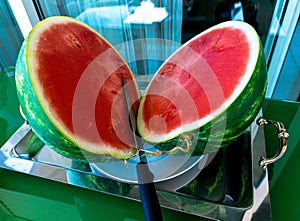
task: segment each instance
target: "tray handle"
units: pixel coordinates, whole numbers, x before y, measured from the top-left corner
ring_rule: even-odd
[[[280,148],[276,155],[275,156],[271,158],[261,157],[259,164],[260,167],[264,168],[269,164],[273,163],[279,160],[285,153],[287,149],[288,140],[289,134],[282,123],[277,121],[264,119],[265,118],[259,117],[261,118],[258,118],[256,123],[261,127],[265,125],[274,125],[277,131],[277,137],[279,141],[279,144]]]

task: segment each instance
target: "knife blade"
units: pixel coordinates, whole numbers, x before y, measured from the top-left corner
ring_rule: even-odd
[[[132,134],[134,142],[134,144],[138,151],[139,157],[139,161],[136,166],[137,177],[139,189],[140,196],[142,204],[143,212],[145,221],[162,221],[163,219],[156,191],[155,186],[153,182],[154,180],[154,176],[149,167],[147,163],[147,158],[142,148],[143,144],[141,139],[138,135],[137,132],[136,117],[132,107],[132,102],[129,95],[129,90],[124,76],[122,79],[122,83],[126,109],[126,113],[129,118],[129,122],[132,130]]]

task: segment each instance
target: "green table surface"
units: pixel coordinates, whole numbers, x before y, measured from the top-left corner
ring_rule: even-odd
[[[295,102],[267,99],[264,104],[263,109],[264,117],[268,119],[273,119],[282,122],[285,126],[290,135],[288,142],[288,149],[284,156],[276,163],[268,167],[269,171],[270,201],[271,199],[272,215],[274,221],[289,220],[299,220],[300,214],[300,175],[298,171],[300,167],[300,102]],[[278,147],[278,142],[272,131],[273,128],[265,127],[266,150],[267,150],[269,156],[273,156]]]
[[[74,221],[78,220],[117,220],[126,221],[143,220],[142,208],[140,202],[118,197],[49,180],[21,173],[0,168],[0,220],[6,221],[37,220],[45,221],[50,220],[70,220]],[[283,123],[290,134],[288,149],[284,157],[274,164],[269,166],[270,192],[273,220],[297,220],[300,216],[300,210],[298,209],[300,205],[300,176],[297,170],[300,166],[300,145],[299,140],[300,122],[299,103],[294,102],[266,99],[263,106],[263,114],[265,118],[280,121]],[[164,208],[163,207],[162,212],[165,220],[208,220]],[[265,127],[265,132],[267,155],[272,156],[277,151],[278,145],[277,140],[271,128]],[[21,122],[20,116],[16,115],[14,124],[16,129]],[[9,137],[13,130],[7,132],[6,136]]]

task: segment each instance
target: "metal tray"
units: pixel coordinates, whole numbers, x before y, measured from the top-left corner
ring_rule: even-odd
[[[254,122],[249,129],[232,144],[216,153],[202,156],[196,159],[192,159],[183,169],[155,181],[160,204],[163,207],[215,220],[224,220],[229,218],[233,220],[271,220],[271,213],[269,195],[267,163],[269,159],[262,158],[265,154],[264,131]],[[127,168],[119,162],[115,165],[103,167],[103,165],[92,164],[80,162],[63,157],[44,144],[36,154],[26,154],[26,145],[28,138],[34,134],[29,126],[25,122],[1,148],[0,155],[0,167],[69,184],[134,200],[140,200],[137,186],[134,181],[114,175],[111,169],[115,170],[120,167]]]

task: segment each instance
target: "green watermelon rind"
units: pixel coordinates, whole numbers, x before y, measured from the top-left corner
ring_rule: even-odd
[[[16,66],[16,71],[15,76],[17,89],[17,93],[20,103],[23,112],[26,117],[26,119],[34,132],[42,141],[50,147],[54,149],[59,153],[67,157],[71,156],[77,159],[81,160],[85,159],[80,149],[72,142],[66,137],[51,123],[40,104],[31,85],[31,82],[28,74],[26,56],[26,50],[27,40],[25,40],[22,45],[20,51],[17,61]],[[51,143],[47,142],[50,138]],[[47,139],[44,138],[47,137]]]
[[[226,110],[221,113],[214,119],[195,130],[183,132],[189,134],[190,134],[194,137],[191,150],[186,153],[181,152],[181,154],[188,155],[199,155],[210,152],[215,152],[222,148],[227,146],[231,143],[245,131],[254,120],[261,108],[265,95],[267,87],[267,70],[265,56],[263,51],[261,42],[259,40],[259,45],[257,61],[253,70],[252,75],[242,91],[234,101],[228,106]],[[170,150],[179,144],[185,142],[178,136],[154,145],[158,149],[162,151],[168,151]],[[214,133],[210,133],[213,127]],[[180,152],[176,150],[176,154],[180,154]]]

